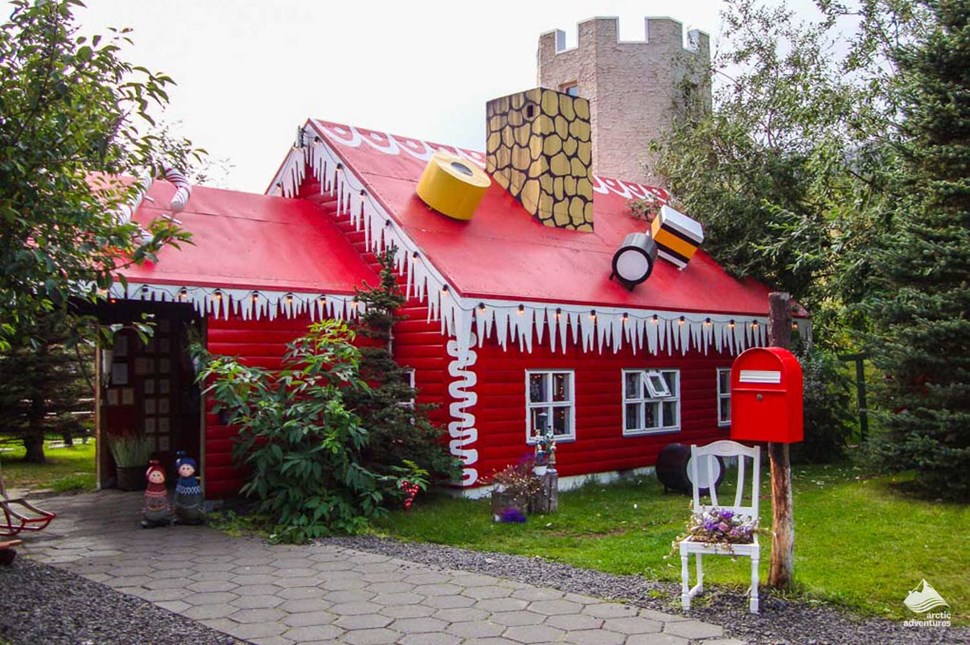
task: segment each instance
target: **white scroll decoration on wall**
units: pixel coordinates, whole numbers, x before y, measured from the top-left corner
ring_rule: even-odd
[[[456,340],[449,340],[446,346],[447,353],[453,359],[449,362],[448,373],[452,379],[448,386],[448,393],[452,400],[448,410],[452,420],[448,423],[449,443],[449,452],[462,462],[462,478],[460,484],[464,486],[472,486],[478,479],[478,470],[472,466],[478,462],[478,451],[473,446],[477,441],[476,416],[469,410],[477,404],[477,394],[474,390],[477,383],[477,376],[471,368],[475,365],[477,358],[476,352],[466,347],[463,349]],[[473,334],[469,344],[475,343]]]

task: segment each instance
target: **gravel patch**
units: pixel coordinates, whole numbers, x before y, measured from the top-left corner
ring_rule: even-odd
[[[0,643],[32,645],[129,645],[136,643],[167,645],[182,645],[188,643],[203,645],[231,645],[243,642],[134,596],[124,594],[70,572],[17,556],[11,566],[0,566]]]
[[[749,613],[747,598],[738,590],[705,584],[705,594],[692,602],[691,618],[721,626],[725,629],[725,638],[731,637],[753,643],[823,645],[940,644],[952,645],[970,643],[970,628],[905,627],[902,623],[879,619],[860,619],[832,607],[790,600],[771,593],[762,593],[760,615]],[[577,568],[543,559],[493,553],[485,553],[444,546],[419,543],[409,543],[369,536],[327,538],[328,543],[348,548],[377,553],[447,569],[459,569],[595,597],[620,601],[667,613],[679,614],[679,584],[650,581],[637,576],[621,576]]]

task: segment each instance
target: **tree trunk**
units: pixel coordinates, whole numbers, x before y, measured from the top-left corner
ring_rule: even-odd
[[[768,586],[781,589],[792,587],[794,575],[794,527],[789,449],[787,444],[768,443],[772,492],[772,507],[773,511],[772,528],[772,550],[768,582]],[[768,336],[770,345],[789,349],[791,344],[791,328],[790,297],[788,293],[771,292],[769,296],[769,317]]]
[[[32,426],[23,436],[23,443],[26,451],[24,461],[31,463],[45,463],[46,459],[44,451],[44,426],[36,427]]]
[[[24,461],[31,463],[45,463],[44,445],[45,431],[44,419],[46,414],[46,405],[42,398],[36,397],[31,399],[27,414],[28,427],[23,436],[23,442],[26,450]]]

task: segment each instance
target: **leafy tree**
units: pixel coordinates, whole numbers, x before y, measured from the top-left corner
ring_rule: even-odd
[[[903,78],[892,54],[894,48],[922,37],[931,19],[913,0],[862,0],[852,6],[821,0],[816,19],[799,21],[784,5],[768,6],[755,0],[730,0],[723,14],[726,46],[714,59],[715,99],[712,111],[695,106],[685,112],[668,137],[654,146],[656,169],[685,210],[704,223],[706,249],[734,275],[755,277],[789,293],[812,312],[815,330],[815,356],[806,363],[815,392],[806,397],[806,419],[820,421],[819,427],[810,426],[811,441],[828,440],[803,450],[804,455],[838,454],[848,426],[843,398],[831,395],[843,390],[832,358],[839,350],[859,351],[859,333],[870,329],[869,311],[864,305],[873,292],[875,250],[888,242],[895,226],[894,213],[905,193],[899,181],[901,118],[897,90]]]
[[[838,3],[826,2],[817,19],[798,21],[784,5],[767,6],[752,0],[731,0],[723,14],[727,47],[714,57],[715,97],[713,112],[694,107],[686,111],[668,137],[654,146],[654,165],[684,209],[705,223],[705,248],[734,275],[762,279],[809,306],[822,330],[843,327],[846,315],[843,294],[859,299],[868,269],[868,249],[884,228],[883,205],[895,203],[891,180],[885,170],[893,165],[896,113],[890,92],[895,76],[885,64],[887,48],[919,30],[920,16],[898,10],[899,2],[863,1],[855,18],[862,26],[849,40],[837,31],[850,11]]]
[[[970,500],[970,269],[970,56],[970,6],[959,0],[929,0],[924,3],[935,17],[935,28],[918,42],[895,49],[894,57],[904,77],[898,100],[904,116],[901,183],[906,195],[896,207],[896,227],[874,259],[876,294],[870,299],[873,328],[871,340],[874,362],[887,373],[882,395],[887,432],[874,448],[882,464],[892,469],[917,468],[917,483],[930,494]]]
[[[249,468],[251,476],[241,491],[258,499],[257,511],[271,515],[276,525],[275,540],[299,543],[332,533],[355,533],[366,525],[367,519],[385,513],[385,491],[398,491],[402,479],[425,486],[420,471],[405,464],[397,476],[374,473],[361,460],[368,441],[368,431],[347,404],[347,395],[366,386],[359,373],[360,352],[353,344],[354,334],[344,323],[330,320],[311,325],[308,334],[289,344],[281,370],[273,371],[247,366],[230,357],[206,355],[197,345],[193,351],[206,362],[199,379],[209,384],[205,391],[216,400],[215,411],[227,414],[228,422],[238,428],[238,438],[233,450],[235,459]]]
[[[82,371],[85,361],[89,365],[93,363],[89,343],[85,352],[81,346],[71,342],[73,336],[64,310],[55,310],[38,316],[34,325],[13,338],[13,346],[0,354],[0,381],[5,385],[0,391],[0,428],[4,433],[20,437],[25,447],[25,461],[39,463],[45,462],[44,446],[45,436],[50,433],[61,434],[69,442],[73,434],[82,429],[73,412],[78,410],[79,400],[92,396],[91,382]]]
[[[9,344],[11,339],[43,313],[63,306],[72,297],[93,299],[111,284],[111,274],[118,265],[150,259],[165,244],[187,240],[189,236],[167,220],[156,220],[145,237],[136,225],[118,220],[114,211],[133,197],[136,185],[112,178],[156,172],[164,162],[183,168],[202,151],[192,150],[188,142],[152,132],[152,110],[165,107],[172,79],[122,60],[122,46],[129,42],[128,29],[113,30],[109,37],[80,35],[75,16],[81,0],[13,1],[10,19],[0,26],[0,267],[0,306],[5,312],[0,324],[0,348]]]
[[[361,418],[369,433],[369,441],[364,453],[364,461],[376,472],[388,474],[411,461],[437,478],[456,478],[460,472],[460,462],[449,453],[443,440],[444,430],[430,422],[428,406],[415,403],[416,392],[409,379],[409,371],[397,363],[393,356],[393,325],[403,319],[398,313],[405,302],[394,268],[394,249],[390,248],[378,256],[380,267],[380,285],[357,290],[357,299],[365,305],[357,332],[366,341],[362,343],[360,369],[362,378],[371,386],[346,393],[348,404]]]

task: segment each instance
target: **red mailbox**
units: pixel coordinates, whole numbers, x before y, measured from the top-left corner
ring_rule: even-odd
[[[799,442],[803,440],[803,381],[802,370],[798,360],[789,350],[775,347],[749,349],[737,357],[733,364],[731,374],[731,438],[737,440],[761,441],[783,443]]]

